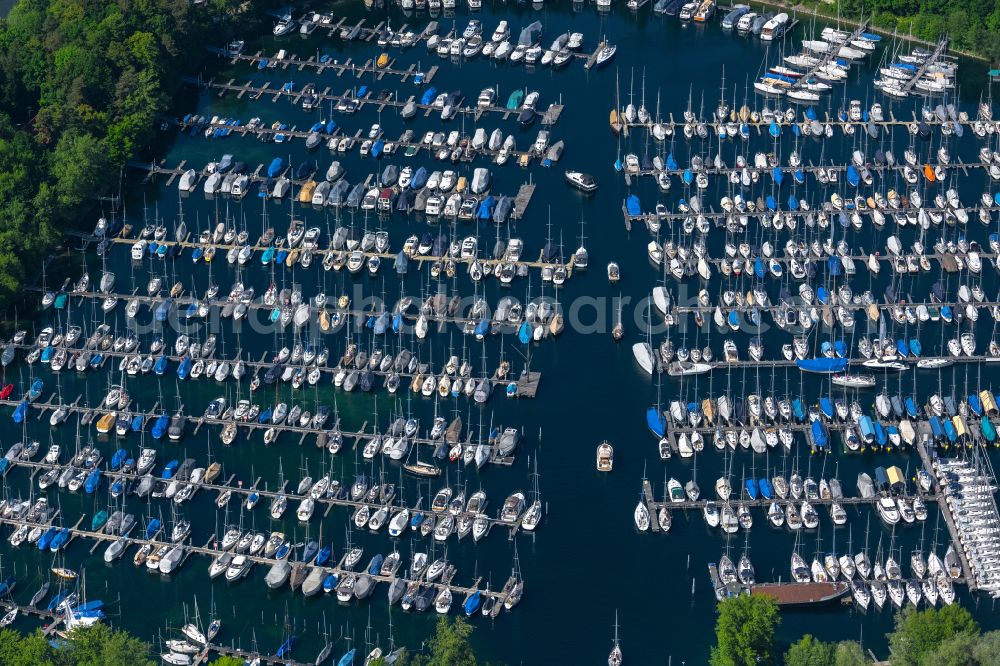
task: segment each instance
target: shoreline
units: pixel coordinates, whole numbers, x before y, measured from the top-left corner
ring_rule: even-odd
[[[833,22],[837,22],[856,27],[861,23],[857,19],[840,17],[823,13],[810,6],[798,4],[792,4],[778,0],[745,0],[750,6],[757,5],[782,9],[787,11],[794,12],[796,16],[800,14]],[[884,36],[933,47],[936,43],[915,37],[891,32],[869,22],[868,28],[870,32]],[[976,60],[990,65],[989,59],[982,55],[957,49],[949,44],[948,52],[959,56]]]

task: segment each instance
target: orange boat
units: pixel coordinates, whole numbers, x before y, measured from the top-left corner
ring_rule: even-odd
[[[610,120],[609,120],[611,129],[615,134],[619,134],[622,130],[622,124],[617,110],[612,110],[610,113]]]
[[[936,178],[933,168],[929,164],[925,164],[924,169],[924,175],[928,182],[935,182]]]

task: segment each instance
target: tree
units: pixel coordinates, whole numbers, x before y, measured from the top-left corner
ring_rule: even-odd
[[[968,611],[958,606],[947,606],[939,610],[933,609],[918,611],[909,606],[896,616],[895,630],[889,634],[889,642],[892,654],[891,663],[895,666],[919,666],[923,657],[931,652],[944,642],[960,634],[978,634],[978,627]]]
[[[211,666],[244,666],[246,662],[242,659],[228,655],[222,655],[211,662]]]
[[[721,601],[718,605],[718,617],[716,625],[716,646],[712,648],[710,662],[714,666],[744,666],[773,663],[773,638],[775,628],[780,622],[776,603],[772,599],[757,595],[741,595]]]
[[[149,658],[151,646],[121,630],[114,630],[105,625],[99,623],[87,628],[76,629],[72,632],[68,650],[68,656],[74,666],[151,666],[155,663]]]
[[[972,633],[961,633],[942,643],[922,657],[919,662],[921,666],[978,666],[979,662],[974,656],[973,649],[980,637]]]
[[[0,172],[5,175],[0,181],[0,310],[24,294],[24,281],[37,278],[37,267],[67,229],[85,220],[86,229],[93,228],[92,199],[116,185],[123,162],[148,148],[159,116],[169,111],[183,75],[202,63],[205,43],[224,43],[232,35],[246,32],[243,24],[257,21],[278,0],[221,0],[214,7],[230,8],[231,19],[220,24],[218,14],[188,0],[133,0],[129,2],[95,2],[91,0],[18,0],[0,25]]]
[[[438,621],[434,636],[429,641],[429,648],[430,654],[426,657],[414,658],[412,663],[424,666],[476,666],[477,660],[469,640],[473,630],[472,626],[460,618],[451,621],[443,616]]]
[[[75,629],[65,647],[59,650],[54,649],[40,630],[24,636],[15,631],[7,629],[0,630],[0,663],[4,666],[153,666],[154,662],[149,659],[150,649],[149,645],[123,631],[114,630],[100,623],[90,627]],[[242,660],[237,660],[237,664],[242,664]]]
[[[982,635],[973,650],[973,654],[980,664],[987,665],[992,665],[1000,662],[1000,631],[991,631]]]
[[[863,666],[868,663],[863,651],[859,643],[852,641],[842,641],[836,645],[835,653],[833,662],[834,666]]]
[[[784,661],[786,666],[828,666],[834,661],[835,645],[818,640],[810,634],[806,634],[798,642],[794,643],[785,655]]]
[[[27,636],[21,636],[17,631],[3,628],[0,632],[0,663],[9,666],[31,666],[36,665],[47,666],[53,664],[52,655],[53,651],[39,630]]]
[[[84,199],[92,194],[103,178],[106,162],[104,150],[97,139],[89,134],[79,134],[75,132],[68,132],[61,137],[52,156],[53,162],[52,172],[56,179],[56,190],[59,203],[68,208],[77,207]]]

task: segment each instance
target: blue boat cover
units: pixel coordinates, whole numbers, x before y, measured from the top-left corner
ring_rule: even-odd
[[[826,448],[828,441],[825,430],[822,424],[819,420],[814,420],[811,425],[811,429],[814,443],[817,448]]]
[[[862,436],[867,442],[873,441],[875,436],[875,432],[872,420],[868,415],[862,415],[858,421],[859,429]]]
[[[824,416],[828,419],[832,419],[834,415],[834,410],[832,402],[829,397],[821,397],[819,405],[820,409]]]
[[[987,416],[981,416],[981,429],[984,436],[989,442],[995,442],[997,434],[995,428]]]
[[[656,437],[661,438],[665,435],[666,422],[665,418],[656,407],[648,407],[646,414],[647,426]]]
[[[795,398],[792,402],[792,408],[793,414],[797,420],[802,421],[805,417],[805,411],[800,398]]]
[[[970,394],[968,397],[968,402],[969,406],[973,413],[977,416],[982,416],[982,406],[980,401],[978,395],[974,394]]]
[[[830,374],[844,371],[847,367],[848,363],[847,359],[841,358],[814,358],[797,360],[796,364],[799,369],[805,372],[809,372],[825,374]]]

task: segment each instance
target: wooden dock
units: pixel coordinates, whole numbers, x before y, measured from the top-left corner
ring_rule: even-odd
[[[914,86],[924,75],[932,64],[937,64],[948,48],[949,40],[948,35],[943,35],[938,41],[931,56],[925,59],[920,65],[912,77],[901,86],[902,91],[908,93],[912,90]]]
[[[272,501],[280,496],[286,496],[290,510],[293,504],[308,497],[308,493],[301,496],[292,491],[286,490],[288,479],[274,490],[260,487],[263,478],[256,478],[252,484],[243,484],[241,480],[234,486],[235,475],[230,475],[226,480],[220,483],[203,482],[196,484],[198,491],[215,492],[218,498],[229,491],[241,505],[246,497],[254,492],[264,500]],[[327,517],[333,508],[347,509],[352,514],[362,507],[367,507],[371,514],[384,507],[394,510],[404,509],[400,505],[343,498],[323,497],[315,500],[317,507],[313,517],[321,516]],[[32,475],[51,470],[65,471],[71,465],[63,464],[50,464],[42,462],[19,460],[14,465],[32,470]],[[110,484],[119,479],[134,480],[141,478],[133,474],[124,474],[103,469],[100,476]],[[516,526],[487,515],[486,518],[492,527],[502,527],[516,530]],[[435,515],[428,509],[422,509],[418,506],[406,507],[412,513],[423,513],[429,518]],[[452,515],[474,519],[478,516],[463,511]],[[165,505],[176,504],[171,498],[160,498]],[[73,529],[78,529],[84,518],[82,514]],[[109,539],[118,538],[114,535],[104,535]]]
[[[188,78],[184,81],[206,90],[214,91],[219,98],[228,93],[240,95],[254,95],[258,98],[265,93],[272,95],[272,103],[284,97],[292,101],[302,93],[293,89],[274,89],[256,86],[253,80],[248,80],[244,83],[237,83],[233,78],[224,84],[213,79],[202,81]],[[368,105],[384,108],[388,106],[402,109],[407,103],[396,99],[378,99],[370,90],[364,97],[356,97],[350,88],[340,95],[318,92],[313,93],[318,103],[358,103],[358,112]],[[496,106],[469,106],[461,102],[456,108],[455,115],[462,114],[477,118],[486,113],[496,114],[505,119],[518,111]],[[432,104],[418,103],[414,106],[426,116],[434,113],[440,113],[442,109]],[[559,105],[553,105],[546,113],[551,123],[555,123],[561,114],[563,108]]]
[[[536,186],[532,181],[521,185],[515,197],[514,204],[513,215],[514,219],[522,219],[531,200],[535,190]]]
[[[34,617],[49,623],[42,626],[43,635],[47,637],[51,636],[56,633],[63,620],[62,616],[44,609],[40,609],[32,606],[22,605],[15,603],[9,598],[0,602],[0,607],[6,611],[17,608],[19,615]]]
[[[935,498],[939,506],[939,512],[947,527],[955,551],[959,558],[962,570],[962,576],[969,588],[970,592],[975,592],[978,587],[978,580],[973,571],[962,543],[960,531],[957,526],[945,493],[936,493]],[[937,479],[937,475],[931,457],[931,453],[928,449],[928,443],[921,438],[917,443],[916,448],[925,470],[932,478]]]
[[[235,125],[233,120],[202,121],[193,117],[184,119],[165,118],[161,121],[177,126],[182,131],[216,129],[241,136],[253,136],[264,142],[273,141],[276,135],[283,135],[285,143],[296,139],[306,139],[314,133],[308,130],[301,130],[296,127],[288,129],[275,129],[266,125]],[[459,162],[470,163],[479,158],[486,159],[497,165],[496,159],[502,150],[490,150],[487,144],[477,148],[473,146],[472,136],[461,133],[456,143],[462,152]],[[426,152],[429,157],[435,157],[439,149],[425,144],[417,137],[410,141],[402,141],[403,134],[394,140],[388,139],[383,135],[377,137],[394,146],[393,155],[405,157],[400,151],[415,147],[419,153]],[[504,164],[516,165],[524,161],[539,157],[533,150],[519,150],[515,149],[508,152],[509,158]],[[176,168],[171,169],[158,167],[143,162],[133,161],[127,164],[132,168],[149,172],[155,170],[157,173],[175,175],[183,172]],[[341,128],[337,127],[333,133],[316,132],[322,138],[321,145],[325,146],[332,139],[345,138]],[[359,128],[352,137],[355,145],[362,143],[368,137]],[[301,186],[306,180],[292,178],[291,184]],[[265,179],[257,176],[251,182],[259,182]],[[330,149],[330,153],[334,156],[342,153]]]
[[[799,78],[788,87],[791,89],[798,89],[804,86],[805,82],[813,79],[815,74],[821,69],[825,67],[839,58],[840,43],[835,46],[831,46],[828,52],[818,58],[819,62],[810,68]],[[852,33],[843,41],[843,45],[849,45],[860,37],[867,27],[867,22],[863,21],[856,26]],[[793,27],[789,26],[785,32],[790,32]]]
[[[627,185],[635,178],[651,177],[656,178],[661,174],[680,181],[680,185],[684,187],[683,178],[688,173],[695,175],[702,172],[707,176],[727,178],[741,174],[744,169],[736,167],[727,167],[717,168],[709,162],[698,168],[690,167],[686,168],[642,169],[635,171],[622,170]],[[821,172],[843,174],[851,167],[857,169],[856,165],[851,164],[829,165],[816,165],[810,162],[796,167],[785,165],[770,166],[766,168],[758,167],[748,164],[745,170],[759,178],[771,179],[774,172],[779,170],[784,176],[791,177],[798,172],[805,174],[815,174]],[[901,164],[897,162],[893,165],[866,163],[865,167],[871,172],[887,178],[897,175],[901,177],[906,169],[918,174],[918,183],[926,180],[920,164],[914,165]],[[955,162],[945,165],[937,165],[947,170],[962,170],[966,176],[973,170],[988,172],[993,163],[973,162],[965,162],[956,158]],[[881,212],[890,214],[899,210],[890,208]],[[762,211],[748,211],[744,214],[751,215]],[[859,212],[866,215],[871,213],[867,209]],[[988,177],[988,173],[984,173],[983,177]]]
[[[330,71],[339,77],[347,73],[359,79],[370,73],[374,80],[381,80],[386,76],[399,77],[401,83],[405,83],[417,73],[416,64],[406,69],[395,68],[392,61],[385,67],[378,68],[373,59],[369,59],[365,64],[360,66],[349,59],[343,62],[331,59],[324,62],[313,55],[303,58],[295,54],[290,54],[280,59],[275,56],[265,56],[261,50],[252,55],[242,54],[232,56],[231,63],[245,62],[261,71],[267,71],[277,68],[284,70],[292,68],[300,72],[306,69],[314,70],[315,74],[320,75]],[[439,70],[436,64],[423,74],[425,83],[430,83]],[[264,62],[264,69],[260,70],[260,64]]]
[[[318,447],[324,439],[338,434],[343,438],[350,441],[353,448],[357,448],[373,437],[388,432],[390,428],[380,428],[377,424],[373,425],[372,432],[367,432],[367,423],[358,431],[344,430],[340,428],[339,420],[335,419],[335,425],[329,429],[306,427],[285,423],[277,424],[252,421],[232,421],[239,431],[244,431],[247,441],[255,433],[274,429],[279,435],[287,433],[298,437],[298,445],[303,445],[307,437],[314,436]],[[463,440],[457,435],[452,442],[444,438],[434,439],[418,435],[406,438],[411,446],[429,447],[435,453],[443,453],[445,459],[451,447],[460,444],[463,449],[479,445],[479,441],[473,441],[470,431]],[[30,409],[38,412],[37,418],[43,418],[45,414],[60,408],[66,409],[70,414],[90,414],[94,423],[103,415],[116,412],[101,406],[92,408],[78,405],[62,405],[52,402],[29,402]],[[130,404],[126,407],[135,415],[144,415],[144,429],[167,412],[153,410],[145,412]],[[231,421],[191,416],[186,419],[194,424],[196,434],[204,425],[216,425],[222,428]],[[510,467],[514,461],[514,454],[504,456],[494,453],[489,460],[493,463]],[[20,400],[0,400],[0,405],[16,407]],[[504,385],[504,380],[494,379],[495,384]],[[534,397],[529,393],[521,397]],[[41,463],[31,463],[37,467]]]
[[[426,570],[417,580],[406,576],[407,571],[400,565],[405,575],[391,575],[369,574],[376,583],[391,583],[398,578],[407,584],[416,583],[434,588],[439,591],[446,587],[450,588],[455,598],[461,598],[478,590],[479,578],[469,586],[457,585],[450,581],[438,580],[431,583],[425,580]],[[215,537],[211,539],[203,546],[159,540],[149,540],[129,537],[129,546],[151,545],[154,549],[163,546],[183,546],[186,552],[185,560],[193,554],[215,558],[221,555],[224,551],[210,547]],[[71,537],[108,543],[118,540],[119,536],[75,528],[70,528]],[[342,567],[346,553],[335,566],[323,566],[307,565],[309,569],[320,568],[326,575],[335,574],[340,577],[361,572]],[[48,525],[39,524],[5,518],[0,518],[0,525],[9,525],[16,529],[21,526],[48,528]],[[277,559],[253,555],[245,556],[256,565],[271,566],[277,563]],[[491,596],[499,596],[499,593],[480,591]],[[178,572],[183,565],[183,560],[173,572]],[[77,525],[84,519],[82,514]],[[70,546],[68,542],[64,548]]]
[[[755,500],[743,497],[738,491],[743,490],[733,487],[734,495],[727,500],[717,498],[713,500],[679,501],[670,501],[667,497],[660,501],[651,500],[651,495],[645,498],[651,513],[651,525],[656,522],[656,514],[661,508],[670,511],[701,511],[710,503],[720,507],[727,504],[733,506],[742,505],[751,509],[755,508],[766,509],[775,501],[784,510],[788,505],[799,506],[805,501],[814,506],[830,506],[835,503],[845,506],[874,506],[879,500],[878,496],[867,498],[856,496],[846,496],[835,499],[831,498],[827,499],[823,498],[808,499],[803,496],[800,500],[782,499],[776,496],[771,499],[760,498]]]
[[[910,118],[897,118],[892,108],[883,111],[884,117],[878,121],[871,117],[867,122],[855,120],[843,120],[825,111],[814,120],[803,115],[790,121],[776,115],[772,118],[780,130],[791,129],[792,124],[798,124],[804,135],[816,121],[822,126],[829,125],[833,129],[841,129],[850,126],[858,130],[864,129],[870,123],[881,130],[890,131],[899,127],[906,127],[910,133],[916,134],[920,123],[924,123],[929,129],[939,129],[945,125],[953,127],[956,123],[967,129],[973,129],[978,121],[974,118],[961,116],[954,119],[942,120],[938,118],[918,117],[915,111],[910,110]],[[720,128],[727,128],[731,124],[745,124],[760,137],[766,134],[771,126],[771,118],[762,116],[735,120],[719,120],[713,116],[706,118],[695,117],[692,121],[678,120],[669,112],[661,121],[651,119],[645,122],[622,118],[623,128],[630,130],[634,129],[651,130],[658,124],[662,125],[670,135],[687,126],[703,125],[706,129],[718,134]],[[737,138],[726,131],[729,138]],[[698,139],[697,134],[690,139]]]

